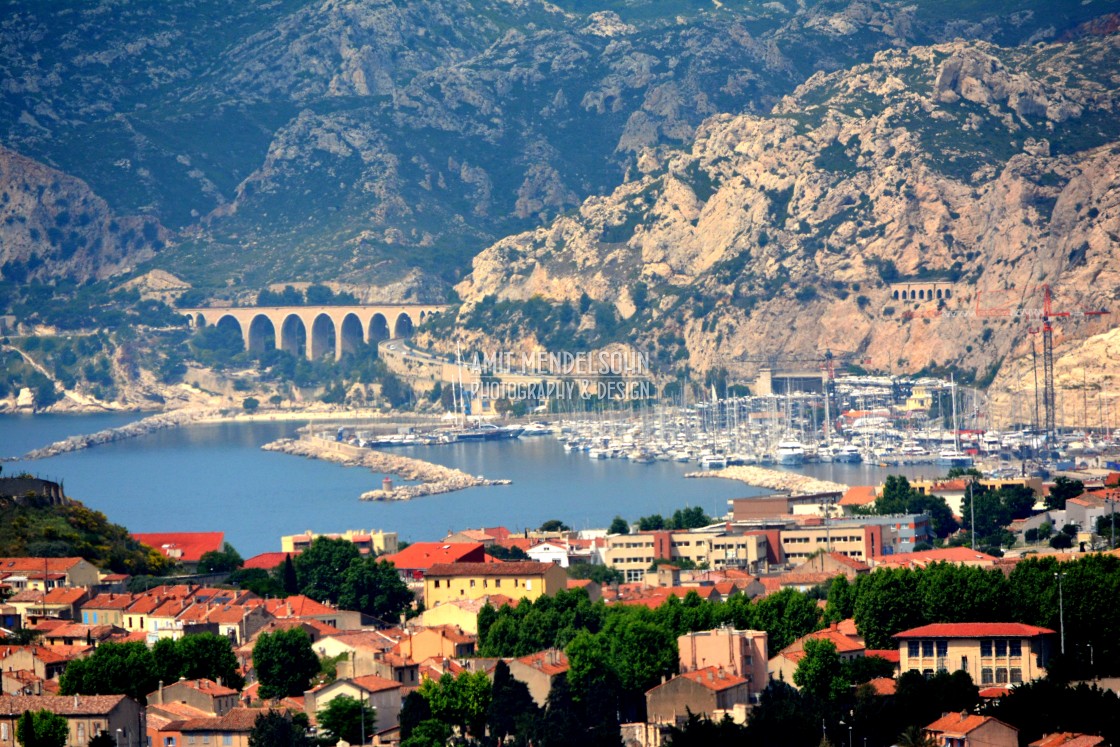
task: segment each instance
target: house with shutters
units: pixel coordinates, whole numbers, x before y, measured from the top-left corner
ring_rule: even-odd
[[[978,686],[1018,684],[1045,677],[1055,630],[1019,623],[937,623],[902,631],[892,637],[899,642],[900,672],[916,671],[929,676],[940,671],[966,671]]]

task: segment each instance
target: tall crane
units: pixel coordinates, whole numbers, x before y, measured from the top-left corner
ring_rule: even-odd
[[[981,308],[978,291],[975,306],[971,308],[949,309],[942,308],[910,311],[903,314],[903,319],[928,318],[944,316],[973,318],[1006,317],[1040,319],[1043,344],[1043,391],[1044,427],[1048,443],[1053,443],[1056,436],[1056,395],[1054,382],[1053,331],[1051,320],[1056,317],[1084,317],[1105,315],[1110,313],[1107,309],[1089,310],[1085,309],[1057,312],[1052,308],[1052,292],[1050,284],[1042,284],[1043,300],[1042,309],[1020,306],[1015,308],[1005,307]],[[1036,400],[1038,388],[1036,367]]]
[[[1048,443],[1053,443],[1056,435],[1056,396],[1054,382],[1053,340],[1053,332],[1050,320],[1054,317],[1089,316],[1100,316],[1110,313],[1106,309],[1056,312],[1052,309],[1051,286],[1043,285],[1044,296],[1042,320],[1043,360],[1043,402],[1046,434]]]

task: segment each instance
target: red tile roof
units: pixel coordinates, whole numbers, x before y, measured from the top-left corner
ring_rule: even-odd
[[[881,677],[870,680],[867,684],[873,688],[877,695],[895,695],[897,688],[897,680],[887,677]]]
[[[513,561],[496,563],[474,562],[459,562],[434,564],[427,569],[427,576],[453,577],[462,576],[530,576],[541,575],[555,567],[555,564],[532,561]]]
[[[527,656],[518,658],[517,661],[550,676],[554,676],[569,670],[569,662],[565,653],[558,649],[548,649]]]
[[[867,649],[865,652],[865,657],[877,657],[893,663],[897,665],[900,663],[900,651],[897,649],[888,649],[884,650],[878,649]]]
[[[1105,745],[1104,737],[1077,733],[1062,732],[1045,736],[1041,739],[1030,743],[1028,747],[1100,747]]]
[[[965,735],[986,724],[997,720],[991,717],[965,713],[952,712],[944,716],[925,727],[927,731],[933,732]]]
[[[894,635],[894,639],[925,638],[967,638],[1008,637],[1031,638],[1056,633],[1052,630],[1020,623],[1001,623],[981,622],[979,623],[935,623],[904,631]]]
[[[244,561],[243,569],[255,569],[272,570],[284,562],[285,558],[290,555],[294,558],[299,552],[288,553],[282,552],[266,552],[254,556]]]
[[[174,555],[173,551],[177,550],[181,552],[180,560],[187,562],[197,562],[204,553],[211,551],[221,551],[224,539],[224,532],[169,532],[165,533],[133,533],[132,537],[142,543],[154,548],[170,558]]]
[[[417,542],[394,554],[382,556],[382,560],[392,563],[400,571],[416,570],[425,571],[434,565],[466,561],[483,562],[483,543],[453,543]]]
[[[47,573],[65,573],[84,560],[80,557],[56,558],[22,557],[0,557],[0,574],[18,573],[23,574],[36,574],[40,578],[45,569]]]
[[[863,506],[874,502],[876,498],[876,488],[873,486],[851,486],[844,494],[839,502],[839,506]]]
[[[39,696],[8,696],[0,697],[0,716],[10,717],[18,717],[25,711],[37,711],[45,709],[62,716],[96,715],[105,716],[112,712],[128,696],[122,695],[81,695],[65,696],[41,695]]]
[[[963,547],[952,547],[948,548],[938,548],[922,551],[889,555],[878,555],[874,557],[875,565],[925,565],[936,562],[967,563],[978,565],[990,565],[995,563],[997,559],[993,556]]]
[[[989,699],[1003,697],[1011,692],[1010,688],[1006,687],[990,687],[979,690],[978,694],[980,698]]]
[[[369,693],[398,689],[402,686],[399,682],[374,675],[367,675],[365,676],[355,677],[350,680],[358,687]]]
[[[250,604],[263,606],[273,616],[281,619],[336,614],[337,610],[303,595],[293,595],[282,599],[254,600]]]
[[[710,666],[680,675],[678,676],[689,679],[709,689],[717,692],[748,683],[746,679],[733,674],[717,666]]]

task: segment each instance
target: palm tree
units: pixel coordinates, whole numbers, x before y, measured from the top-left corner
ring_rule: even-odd
[[[938,742],[933,736],[920,727],[915,725],[911,725],[905,730],[900,735],[897,742],[897,747],[938,747]]]

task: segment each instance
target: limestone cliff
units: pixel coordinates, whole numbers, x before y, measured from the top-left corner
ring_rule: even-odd
[[[15,281],[69,279],[80,282],[103,278],[129,269],[139,262],[150,258],[163,246],[168,234],[157,221],[134,216],[118,216],[82,181],[0,146],[0,262],[4,279]]]
[[[825,349],[854,353],[868,368],[901,372],[951,365],[987,384],[1006,360],[1029,354],[1027,315],[1042,308],[1042,284],[1053,285],[1057,304],[1065,309],[1120,307],[1120,128],[1117,124],[1120,36],[1082,35],[1068,42],[1003,48],[988,43],[960,42],[882,52],[870,63],[830,74],[817,73],[766,115],[719,115],[704,121],[687,151],[646,150],[637,161],[641,172],[607,197],[587,199],[576,213],[537,230],[502,239],[474,259],[472,275],[457,288],[465,303],[461,319],[492,297],[518,302],[540,299],[576,304],[582,295],[611,304],[629,323],[629,336],[651,350],[681,344],[688,364],[696,370],[724,367],[749,374],[745,361],[768,356],[816,357]],[[1098,327],[1071,319],[1058,320],[1061,339],[1077,338]],[[899,283],[917,282],[923,298],[902,300]],[[934,282],[950,296],[926,301]]]

